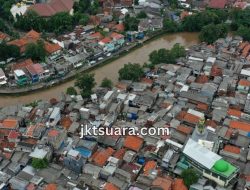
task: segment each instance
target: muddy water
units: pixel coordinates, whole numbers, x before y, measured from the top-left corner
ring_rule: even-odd
[[[188,47],[194,44],[198,43],[198,33],[179,33],[177,34],[165,35],[149,43],[145,44],[140,48],[124,56],[119,59],[112,62],[91,72],[95,73],[95,79],[98,85],[101,83],[102,79],[106,77],[110,79],[115,83],[117,82],[118,78],[118,70],[123,67],[123,65],[129,62],[134,63],[138,63],[142,64],[148,61],[148,55],[154,50],[162,48],[166,48],[168,49],[172,47],[175,43],[179,43],[184,46]],[[0,96],[0,107],[17,104],[25,104],[33,101],[42,99],[47,100],[54,97],[56,98],[70,86],[74,86],[74,80],[67,82],[62,84],[43,91],[36,92],[25,95],[19,96]]]

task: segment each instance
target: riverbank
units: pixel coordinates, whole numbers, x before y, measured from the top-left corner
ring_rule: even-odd
[[[42,82],[40,83],[31,85],[26,87],[18,88],[4,88],[0,89],[0,96],[3,95],[10,95],[17,96],[24,95],[28,93],[37,91],[46,90],[53,87],[57,85],[60,85],[68,81],[73,80],[74,80],[77,75],[85,72],[89,72],[93,70],[97,69],[118,59],[128,54],[144,45],[149,43],[153,41],[154,40],[158,39],[167,34],[165,31],[158,31],[152,34],[151,33],[152,37],[147,37],[139,43],[134,44],[130,46],[126,46],[121,50],[113,54],[112,57],[108,57],[97,64],[91,66],[85,67],[83,67],[78,70],[74,70],[67,74],[65,77],[51,81],[47,83]]]
[[[162,34],[157,37],[149,39],[148,41],[144,42],[143,46],[139,46],[135,48],[130,50],[129,52],[125,52],[118,57],[112,57],[112,59],[101,64],[97,65],[93,68],[84,72],[88,72],[95,73],[95,79],[98,85],[101,83],[102,79],[106,77],[110,79],[115,83],[118,81],[118,73],[119,69],[129,62],[143,64],[148,61],[148,56],[154,49],[164,48],[168,49],[172,47],[175,43],[179,43],[184,46],[187,47],[198,43],[198,33],[179,33],[177,34]],[[45,89],[24,93],[8,95],[6,94],[0,96],[0,107],[10,105],[21,103],[28,103],[33,101],[42,99],[47,100],[53,97],[57,97],[69,87],[74,85],[74,78],[70,78],[70,79],[54,86],[49,88],[49,87]]]

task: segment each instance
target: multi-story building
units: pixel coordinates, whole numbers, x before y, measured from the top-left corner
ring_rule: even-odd
[[[82,172],[82,168],[84,164],[85,163],[83,158],[79,152],[75,150],[71,149],[64,158],[64,165],[68,168],[78,173],[81,173]]]
[[[205,177],[213,181],[222,186],[226,186],[233,185],[237,182],[237,176],[239,172],[239,168],[233,165],[225,160],[219,155],[209,150],[191,139],[189,139],[186,144],[183,150],[183,153],[185,158],[185,162],[186,162],[192,167],[196,169]]]

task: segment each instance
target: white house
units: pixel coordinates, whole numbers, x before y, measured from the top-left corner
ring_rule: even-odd
[[[0,68],[0,86],[5,85],[7,82],[7,78],[3,70]]]

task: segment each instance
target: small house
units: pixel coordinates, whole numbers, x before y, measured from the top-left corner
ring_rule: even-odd
[[[26,85],[28,82],[28,78],[23,70],[19,69],[14,71],[14,76],[17,84],[20,85]]]
[[[7,82],[7,78],[3,70],[0,68],[0,86],[5,85]]]

